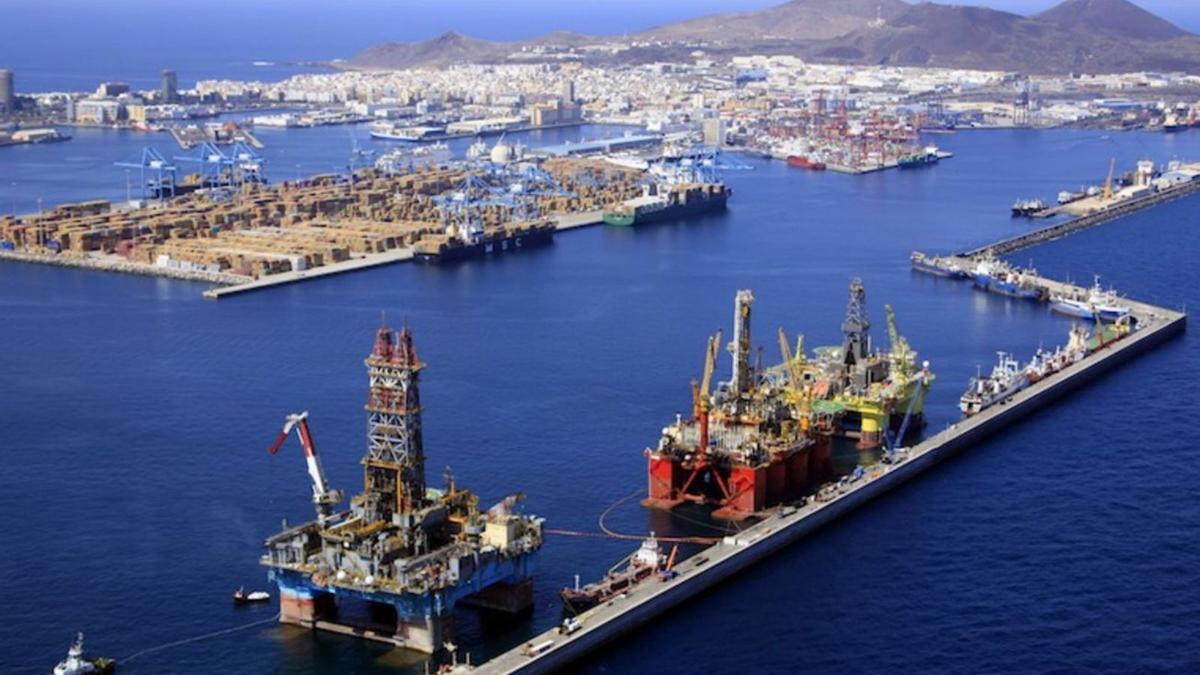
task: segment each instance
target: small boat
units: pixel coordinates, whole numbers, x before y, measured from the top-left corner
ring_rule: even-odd
[[[84,640],[84,634],[80,631],[69,649],[67,658],[57,664],[52,671],[53,675],[101,675],[114,672],[117,664],[112,659],[102,658],[89,658],[85,656],[83,644]]]
[[[240,605],[270,601],[270,597],[269,593],[262,591],[256,591],[247,593],[240,587],[233,595],[233,599],[234,603]]]

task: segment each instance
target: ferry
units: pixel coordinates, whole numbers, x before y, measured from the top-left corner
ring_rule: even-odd
[[[444,143],[435,143],[426,145],[399,147],[380,156],[374,164],[377,169],[386,173],[397,173],[410,170],[415,167],[447,164],[453,160],[453,154],[449,146]]]

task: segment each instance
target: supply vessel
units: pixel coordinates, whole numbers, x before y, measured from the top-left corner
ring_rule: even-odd
[[[653,532],[635,551],[611,567],[604,578],[586,585],[565,588],[560,592],[565,608],[570,614],[577,614],[611,599],[637,585],[656,576],[669,578],[678,547],[674,547],[670,554],[665,554]]]
[[[363,491],[342,507],[343,494],[328,485],[305,413],[290,415],[270,451],[276,452],[295,429],[305,454],[316,518],[268,537],[261,561],[280,590],[280,622],[328,630],[381,641],[427,653],[437,652],[454,637],[454,610],[459,603],[507,613],[522,612],[532,605],[532,577],[543,538],[543,519],[519,513],[520,492],[507,497],[485,512],[480,510],[478,496],[456,485],[448,468],[443,490],[426,485],[419,377],[425,366],[418,356],[408,327],[397,332],[381,327],[366,362],[368,377],[366,450],[362,457]]]

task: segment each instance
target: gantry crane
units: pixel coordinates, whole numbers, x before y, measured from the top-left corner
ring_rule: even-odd
[[[276,454],[294,427],[305,453],[308,472],[312,480],[313,496],[312,500],[317,512],[319,520],[322,524],[331,515],[333,506],[342,500],[342,492],[329,487],[317,453],[307,421],[308,411],[288,415],[280,434],[268,450],[271,455]]]

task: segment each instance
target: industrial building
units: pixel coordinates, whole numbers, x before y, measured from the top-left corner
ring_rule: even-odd
[[[10,111],[15,109],[15,98],[13,74],[11,70],[5,69],[0,69],[0,107],[6,111]]]
[[[177,102],[179,98],[178,91],[178,81],[176,72],[172,70],[163,70],[161,74],[161,82],[159,96],[162,103],[173,103]]]

